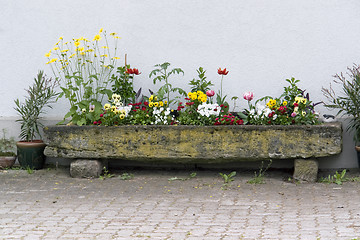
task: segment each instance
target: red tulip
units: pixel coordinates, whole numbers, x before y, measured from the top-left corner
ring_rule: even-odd
[[[227,71],[225,67],[223,70],[220,68],[218,70],[218,74],[221,75],[227,75],[229,71]]]

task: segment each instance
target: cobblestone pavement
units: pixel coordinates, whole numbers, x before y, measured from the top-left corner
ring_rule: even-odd
[[[74,179],[70,177],[68,169],[43,169],[30,174],[24,170],[0,170],[0,239],[177,239],[304,239],[308,240],[325,239],[360,239],[360,181],[347,182],[342,185],[320,183],[308,184],[288,182],[291,172],[278,170],[268,172],[265,184],[248,184],[247,180],[252,178],[253,172],[238,172],[230,186],[224,188],[223,181],[218,170],[198,170],[196,178],[186,179],[193,170],[125,170],[135,176],[130,180],[122,180],[120,176],[124,171],[117,172],[113,178],[99,179]],[[173,180],[175,177],[184,179]],[[360,176],[357,171],[354,176]]]

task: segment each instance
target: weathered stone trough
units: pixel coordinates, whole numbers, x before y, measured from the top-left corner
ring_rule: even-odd
[[[44,128],[46,148],[45,155],[51,157],[57,157],[74,159],[70,168],[72,175],[88,176],[101,174],[101,161],[109,159],[129,160],[147,162],[157,162],[197,164],[206,163],[224,163],[244,161],[255,161],[273,159],[295,159],[295,177],[300,179],[313,181],[318,169],[317,158],[339,154],[342,149],[342,132],[341,123],[327,123],[322,125],[282,126],[256,126],[252,125],[238,126],[164,126],[156,125],[116,126],[112,127],[98,126],[48,126]],[[96,173],[92,173],[83,166],[81,170],[75,170],[77,165],[82,163],[81,159],[87,161],[85,165],[90,167],[95,164]],[[302,167],[309,164],[311,167]]]

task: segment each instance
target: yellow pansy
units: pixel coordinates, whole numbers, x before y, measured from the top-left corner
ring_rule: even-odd
[[[111,111],[114,112],[116,111],[116,106],[111,106]]]
[[[152,94],[149,99],[149,101],[153,101],[154,96]]]
[[[165,100],[164,103],[166,106],[168,103],[168,101]]]
[[[160,108],[161,106],[162,108],[164,104],[163,101],[159,101]]]
[[[125,118],[125,115],[124,114],[120,114],[119,117],[121,120]]]
[[[287,105],[287,101],[283,101],[283,106],[286,106]]]
[[[159,102],[154,102],[154,106],[157,107],[159,106]]]
[[[150,102],[149,105],[149,107],[153,107],[154,106],[153,102]]]
[[[109,103],[106,103],[104,106],[104,110],[109,110],[111,106]]]

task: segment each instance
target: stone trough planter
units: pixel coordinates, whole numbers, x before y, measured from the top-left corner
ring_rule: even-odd
[[[161,126],[157,125],[139,126],[118,126],[114,127],[94,126],[48,126],[44,128],[46,148],[45,155],[51,157],[57,157],[74,159],[70,167],[70,172],[80,164],[82,169],[74,171],[73,176],[88,177],[95,177],[101,173],[103,161],[108,159],[131,160],[135,161],[197,164],[206,163],[224,163],[244,161],[256,161],[272,159],[295,160],[295,168],[294,177],[300,180],[315,181],[318,169],[317,159],[338,154],[342,151],[342,130],[341,123],[328,123],[320,125],[308,126],[253,126],[249,125],[241,126]],[[85,170],[86,166],[95,170]],[[80,163],[86,160],[85,166]]]

